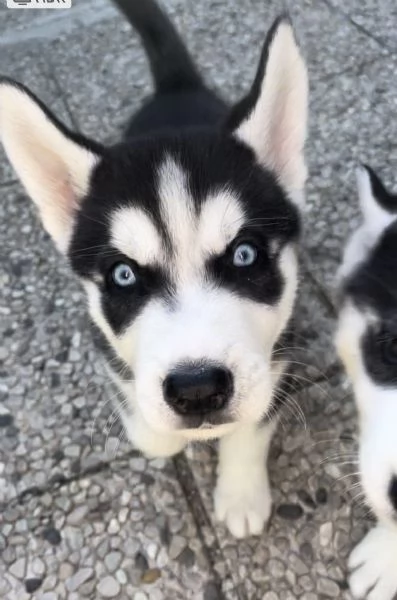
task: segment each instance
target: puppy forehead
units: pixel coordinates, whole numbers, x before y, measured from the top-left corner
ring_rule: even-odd
[[[191,252],[193,242],[197,248],[205,252],[219,254],[236,235],[244,221],[244,215],[237,192],[232,190],[227,184],[219,185],[209,188],[206,194],[199,198],[192,193],[190,183],[190,175],[173,157],[168,157],[161,163],[158,173],[158,192],[161,215],[176,252]]]
[[[225,248],[237,235],[240,229],[246,222],[246,218],[240,201],[236,193],[232,189],[225,188],[208,195],[201,209],[198,227],[198,238],[199,244],[203,251],[209,253],[220,254]]]
[[[148,214],[141,208],[132,206],[118,208],[111,213],[110,232],[110,237],[112,245],[122,253],[143,265],[161,262],[163,255],[163,246],[161,236],[149,214]]]
[[[199,255],[203,258],[212,254],[221,254],[236,235],[245,221],[245,215],[237,194],[230,186],[218,186],[198,200],[191,193],[189,183],[189,175],[176,160],[167,156],[158,167],[156,188],[159,205],[159,212],[162,225],[159,229],[157,218],[141,206],[134,205],[119,207],[112,212],[110,220],[111,244],[122,253],[143,265],[157,263],[168,263],[177,255],[185,257]]]

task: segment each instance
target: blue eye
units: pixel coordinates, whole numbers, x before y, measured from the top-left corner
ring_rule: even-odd
[[[243,243],[236,247],[233,257],[233,265],[237,267],[245,267],[250,266],[256,261],[257,255],[257,251],[255,247],[247,243]]]
[[[111,272],[112,280],[116,286],[124,288],[130,287],[136,283],[136,277],[132,269],[128,264],[124,263],[118,263],[112,267]]]

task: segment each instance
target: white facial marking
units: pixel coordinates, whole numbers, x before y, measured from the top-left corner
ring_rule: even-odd
[[[172,244],[175,255],[174,277],[179,279],[187,276],[187,272],[191,263],[195,247],[193,240],[196,230],[194,203],[189,191],[187,177],[182,168],[169,156],[162,164],[158,173],[158,193],[160,198],[161,214],[167,228]]]
[[[189,191],[187,174],[183,170],[172,158],[168,157],[163,163],[159,171],[158,192],[161,202],[161,214],[167,228],[172,244],[174,256],[172,260],[172,276],[179,286],[188,285],[198,276],[202,276],[205,262],[210,255],[221,255],[237,234],[240,228],[244,223],[244,214],[238,199],[232,191],[225,189],[215,190],[206,198],[197,215],[195,210],[194,201]]]
[[[111,242],[113,246],[128,257],[134,260],[139,264],[143,266],[164,262],[165,258],[161,237],[150,216],[141,209],[137,207],[123,207],[113,212],[111,216]]]
[[[198,244],[204,256],[210,254],[221,255],[237,235],[241,227],[246,221],[242,207],[232,191],[226,190],[220,190],[215,193],[206,199],[201,211],[198,228]]]

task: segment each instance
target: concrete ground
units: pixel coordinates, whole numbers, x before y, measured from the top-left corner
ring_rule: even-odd
[[[122,438],[111,403],[112,393],[87,330],[83,294],[42,230],[32,208],[2,153],[0,157],[1,304],[0,401],[0,598],[7,600],[70,600],[112,598],[142,600],[255,600],[309,600],[350,597],[346,587],[346,556],[371,522],[353,487],[356,417],[351,395],[332,350],[331,337],[335,316],[331,285],[346,235],[359,222],[353,171],[359,159],[377,167],[388,184],[396,184],[394,169],[397,163],[397,4],[392,0],[291,0],[291,12],[308,60],[311,78],[311,111],[308,153],[310,167],[301,292],[297,309],[301,351],[296,371],[295,404],[285,413],[269,459],[275,508],[267,531],[260,537],[237,542],[213,518],[212,498],[216,454],[213,445],[194,446],[174,460],[145,460]],[[25,83],[68,124],[106,143],[115,140],[127,118],[150,89],[147,64],[136,35],[105,0],[75,0],[71,11],[10,10],[0,1],[0,71]],[[282,5],[275,0],[167,0],[165,4],[209,80],[227,98],[239,98],[253,77],[264,33]]]

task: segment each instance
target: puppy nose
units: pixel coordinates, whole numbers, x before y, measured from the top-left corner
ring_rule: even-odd
[[[233,377],[230,371],[222,366],[206,365],[182,365],[168,374],[163,383],[163,391],[165,400],[173,409],[177,413],[185,416],[189,415],[206,414],[223,409],[226,405],[232,394],[233,390]]]
[[[390,482],[388,493],[389,494],[389,498],[392,504],[393,508],[397,511],[397,476],[393,476]]]

